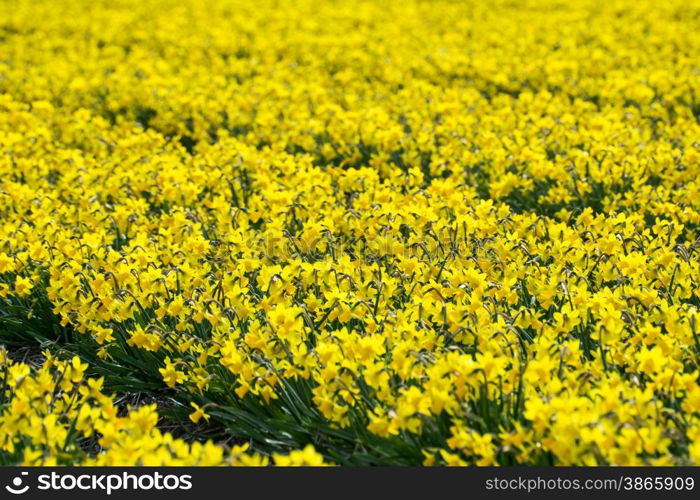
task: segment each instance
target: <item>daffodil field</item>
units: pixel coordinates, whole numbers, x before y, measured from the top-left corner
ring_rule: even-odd
[[[403,0],[7,0],[0,7],[0,465],[689,465],[700,463],[700,6],[699,0]]]

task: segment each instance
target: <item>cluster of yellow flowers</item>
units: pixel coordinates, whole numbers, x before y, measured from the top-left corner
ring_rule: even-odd
[[[0,344],[45,350],[39,369],[3,358],[5,391],[0,406],[0,455],[6,463],[174,464],[478,464],[700,464],[700,58],[700,2],[693,0],[368,1],[18,0],[0,5]],[[111,394],[139,392],[170,402],[170,417],[192,422],[194,443],[160,432],[156,407],[120,408]]]
[[[0,416],[0,447],[3,451],[3,463],[30,465],[81,465],[102,466],[127,465],[212,466],[225,465],[248,466],[263,466],[270,463],[269,458],[255,453],[246,453],[249,444],[234,446],[225,457],[223,448],[209,441],[189,443],[160,431],[157,426],[159,418],[154,405],[145,405],[126,411],[116,405],[112,396],[107,396],[102,392],[103,378],[84,378],[88,365],[75,356],[69,361],[56,360],[50,352],[44,352],[46,360],[40,367],[33,368],[24,362],[15,362],[8,358],[6,350],[0,350],[0,367],[3,376],[4,390],[0,397],[3,410]],[[303,450],[284,455],[273,455],[275,465],[323,465],[323,458],[310,445]],[[100,449],[100,454],[90,454],[91,449]]]

